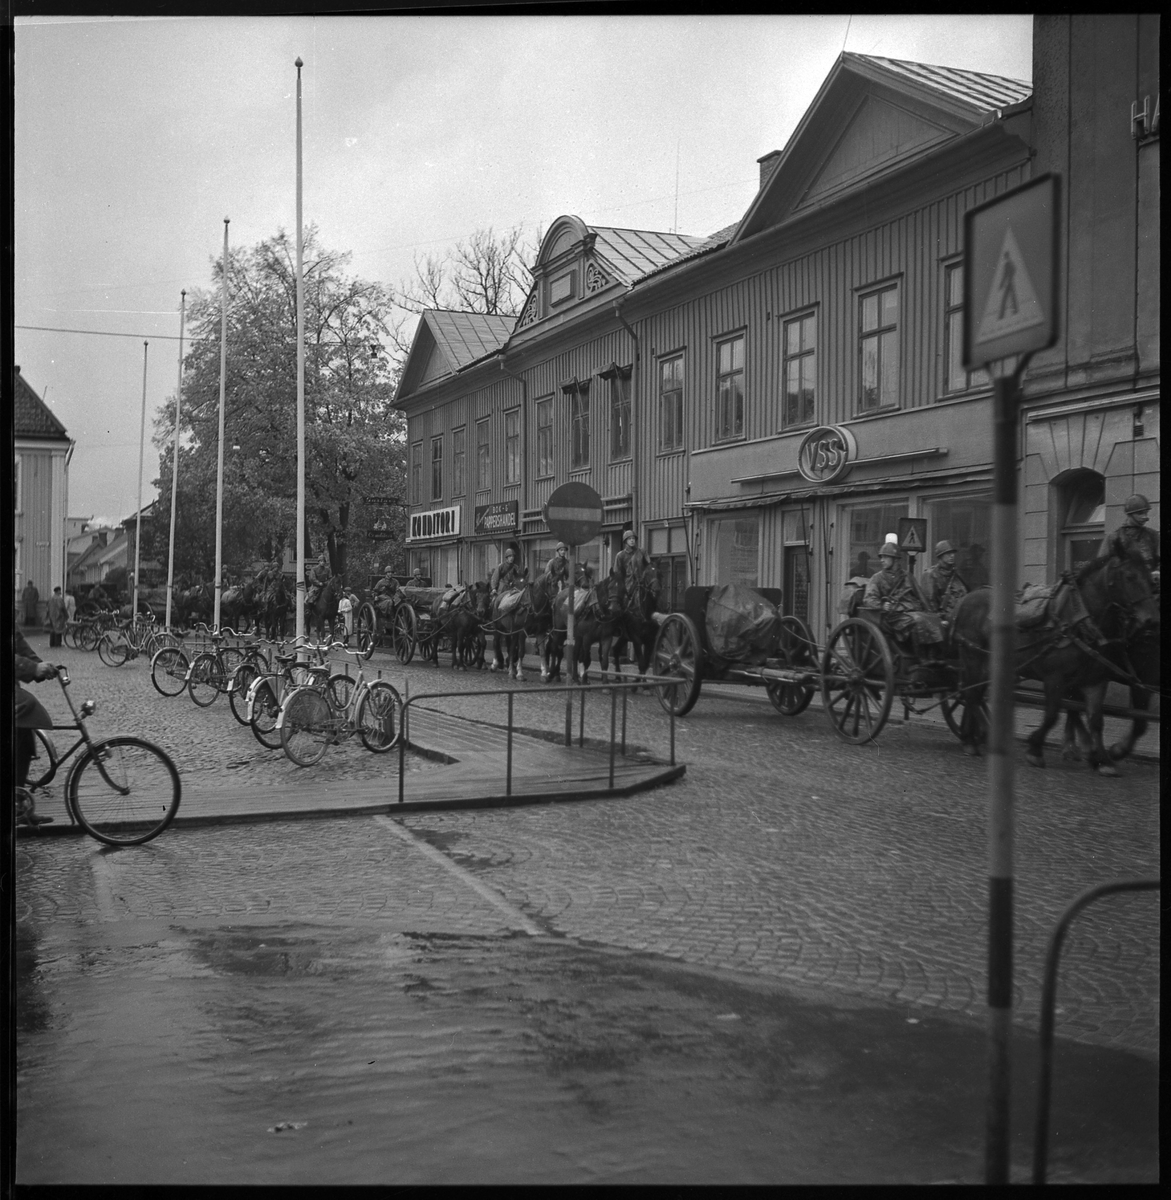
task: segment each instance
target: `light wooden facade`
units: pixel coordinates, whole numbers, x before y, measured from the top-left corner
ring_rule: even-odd
[[[579,556],[607,567],[628,524],[658,563],[669,601],[678,604],[685,584],[740,581],[783,589],[785,609],[807,619],[818,636],[838,619],[837,601],[845,579],[874,570],[877,548],[902,516],[927,518],[927,548],[946,537],[960,549],[959,568],[973,586],[987,581],[992,449],[990,380],[958,365],[964,212],[1031,179],[1039,168],[1029,85],[966,72],[843,54],[783,152],[763,158],[761,190],[738,224],[705,240],[588,227],[575,216],[553,222],[536,263],[534,289],[517,324],[477,361],[439,373],[413,362],[397,397],[427,471],[432,438],[448,442],[461,425],[466,436],[467,489],[461,498],[443,490],[413,508],[461,504],[461,530],[448,541],[445,577],[482,577],[494,565],[504,540],[473,529],[474,507],[515,502],[518,526],[509,532],[535,571],[553,549],[539,511],[555,485],[581,478],[603,495],[608,518],[602,538]],[[1027,379],[1030,431],[1054,405],[1082,404],[1059,346],[1045,360]],[[1157,324],[1139,314],[1129,334],[1144,396],[1155,395],[1152,441],[1157,455]],[[629,372],[630,445],[615,453],[613,387]],[[1118,506],[1140,481],[1157,490],[1137,441],[1131,471],[1110,475]],[[473,494],[477,420],[489,431],[489,486]],[[1048,569],[1064,552],[1047,491],[1043,544]],[[1089,240],[1104,217],[1091,207],[1080,217],[1074,208],[1068,246],[1082,223]],[[843,470],[827,470],[812,452],[838,445],[849,455]],[[589,465],[575,470],[581,447],[583,394],[589,394]],[[1133,308],[1134,270],[1105,284]],[[1139,173],[1135,204],[1148,206],[1157,183]],[[509,483],[508,429],[520,438]],[[1138,271],[1157,289],[1158,270],[1139,258]],[[1026,548],[1037,534],[1034,510],[1022,530]],[[1121,252],[1116,246],[1097,264],[1104,273]],[[435,564],[438,545],[412,543]],[[1119,392],[1113,375],[1098,391]]]

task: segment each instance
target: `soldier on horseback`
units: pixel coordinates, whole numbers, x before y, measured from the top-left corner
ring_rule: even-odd
[[[307,585],[306,607],[311,608],[315,605],[325,587],[332,578],[326,555],[322,554],[317,562],[313,567],[310,576],[306,579]]]
[[[1158,531],[1148,528],[1150,502],[1141,494],[1134,494],[1126,502],[1124,508],[1126,516],[1124,524],[1105,538],[1099,552],[1099,557],[1114,556],[1125,559],[1132,549],[1140,555],[1151,574],[1157,592],[1159,584],[1161,538]]]
[[[623,548],[615,558],[613,570],[623,581],[625,593],[628,597],[633,597],[640,587],[647,570],[651,565],[647,554],[638,544],[637,536],[633,529],[627,529],[623,537]]]
[[[924,572],[922,584],[923,595],[929,609],[938,612],[945,623],[949,623],[955,607],[969,589],[956,570],[956,551],[950,541],[940,540],[934,548],[934,564]]]
[[[912,638],[918,645],[930,647],[942,641],[940,634],[926,617],[926,607],[912,577],[905,572],[901,564],[901,552],[896,539],[889,538],[878,552],[881,567],[867,582],[861,607],[881,613],[883,622],[896,638]]]
[[[549,560],[546,567],[546,575],[557,584],[559,590],[568,585],[569,570],[568,547],[565,542],[558,542],[553,556]]]
[[[516,552],[511,546],[505,550],[503,561],[493,570],[490,581],[490,586],[494,597],[498,596],[501,592],[522,586],[525,580],[525,571],[518,565]]]

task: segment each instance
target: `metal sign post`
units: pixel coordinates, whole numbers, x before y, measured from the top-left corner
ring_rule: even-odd
[[[988,1096],[986,1114],[985,1183],[1008,1184],[1010,1155],[1010,1061],[1013,964],[1013,701],[1016,643],[1014,595],[1017,587],[1017,420],[1021,378],[1033,351],[1051,346],[1057,339],[1057,178],[1048,174],[965,214],[964,366],[1002,366],[995,383],[993,425],[994,491],[992,526],[991,676],[989,694],[988,776],[989,804]]]
[[[566,645],[568,649],[572,682],[577,682],[574,649],[575,626],[574,621],[576,551],[578,545],[592,541],[601,530],[604,514],[602,500],[596,491],[584,483],[570,482],[556,489],[544,506],[544,518],[551,532],[570,547],[571,554],[569,578]],[[566,744],[570,744],[572,737],[572,693],[566,692]]]

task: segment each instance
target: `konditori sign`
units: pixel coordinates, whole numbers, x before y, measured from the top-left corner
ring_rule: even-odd
[[[455,536],[460,533],[461,508],[457,506],[410,514],[408,541],[424,540],[434,538]]]

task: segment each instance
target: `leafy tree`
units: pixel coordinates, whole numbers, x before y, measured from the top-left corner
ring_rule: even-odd
[[[352,557],[358,569],[379,550],[363,543],[379,510],[364,503],[367,495],[403,496],[405,481],[405,419],[391,407],[397,372],[382,343],[390,337],[391,296],[382,285],[348,276],[349,255],[322,248],[315,226],[308,227],[304,243],[306,488],[306,556],[326,549],[333,571],[346,575]],[[229,250],[223,506],[223,560],[226,567],[244,571],[256,556],[268,556],[294,540],[296,529],[296,281],[294,241],[283,231],[249,249]],[[185,358],[176,535],[176,570],[209,575],[214,571],[220,368],[221,261],[212,263],[213,287],[189,295],[190,351]],[[155,440],[162,457],[154,533],[165,557],[169,528],[174,425],[173,397],[157,414]]]

